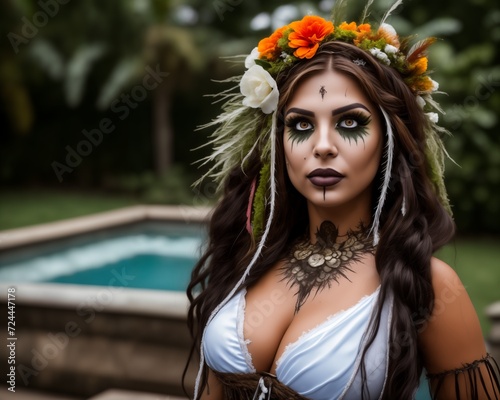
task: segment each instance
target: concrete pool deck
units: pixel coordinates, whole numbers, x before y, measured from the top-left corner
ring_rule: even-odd
[[[184,400],[188,399],[186,398],[165,395],[161,395],[145,392],[129,391],[110,389],[86,400]],[[12,393],[2,387],[0,390],[7,392],[2,395],[2,400],[85,400],[85,399],[78,397],[73,397],[63,396],[52,393],[20,389],[13,393]]]
[[[46,393],[53,393],[53,398],[63,400],[78,399],[113,400],[119,397],[141,399],[182,399],[181,377],[189,352],[191,341],[186,322],[188,300],[184,292],[135,289],[124,287],[73,285],[46,283],[17,283],[1,282],[0,287],[0,313],[7,315],[7,289],[15,286],[16,337],[16,388],[27,393],[26,398],[49,398]],[[12,250],[18,252],[33,245],[44,244],[67,238],[148,221],[172,222],[186,224],[204,224],[207,220],[210,209],[181,206],[150,206],[146,205],[126,208],[82,217],[29,227],[0,231],[0,251],[5,254]],[[187,388],[191,389],[196,371],[197,361],[187,373]],[[8,349],[4,346],[0,351],[0,359],[8,359]],[[7,362],[0,364],[0,373],[7,373]],[[128,392],[131,397],[123,397]]]

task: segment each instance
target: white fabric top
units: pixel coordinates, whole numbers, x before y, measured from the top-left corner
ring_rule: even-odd
[[[278,380],[302,395],[313,400],[354,399],[361,399],[361,376],[360,363],[371,318],[380,288],[373,293],[364,297],[352,307],[334,314],[323,322],[305,333],[293,343],[289,344],[276,364],[276,375]],[[241,290],[218,312],[206,329],[203,350],[207,364],[211,369],[224,373],[251,373],[256,372],[247,348],[248,341],[243,337],[243,328],[246,290]],[[392,310],[392,296],[384,305],[376,338],[369,348],[365,357],[365,365],[368,390],[372,399],[379,398],[383,390],[388,363],[388,350],[389,334]]]

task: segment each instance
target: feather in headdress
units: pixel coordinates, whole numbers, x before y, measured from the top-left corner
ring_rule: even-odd
[[[373,243],[375,247],[378,243],[380,238],[379,233],[380,218],[385,201],[386,196],[389,188],[392,171],[394,148],[394,137],[391,122],[388,115],[383,108],[379,107],[382,113],[385,121],[387,137],[387,141],[385,153],[385,160],[383,166],[383,179],[381,191],[371,227],[369,233],[374,235]]]
[[[411,64],[415,63],[419,59],[425,56],[430,45],[431,45],[438,39],[431,37],[419,41],[412,46],[408,52],[407,57],[407,63]]]
[[[339,24],[345,20],[347,1],[348,0],[336,0],[332,9],[330,18],[334,25],[335,26],[339,25]]]
[[[368,0],[365,6],[361,15],[360,22],[361,23],[365,23],[366,20],[370,14],[370,12],[369,10],[374,0]]]
[[[402,4],[403,0],[396,0],[395,2],[384,15],[381,21],[380,20],[380,25],[384,24],[388,17]]]
[[[261,110],[248,107],[242,107],[243,96],[239,90],[239,85],[215,95],[209,96],[217,98],[214,103],[225,101],[222,107],[223,112],[209,123],[199,126],[198,130],[210,128],[216,128],[210,136],[208,142],[197,148],[198,149],[211,146],[213,150],[210,155],[198,161],[200,166],[211,164],[209,169],[194,185],[201,183],[204,179],[209,178],[218,183],[218,190],[222,187],[223,179],[228,176],[230,170],[236,165],[240,165],[244,168],[248,159],[258,146],[262,157],[268,155],[269,149],[269,133],[271,129],[270,120],[262,130],[256,128],[256,121],[262,121],[262,114]],[[220,82],[239,82],[241,76],[230,78]]]

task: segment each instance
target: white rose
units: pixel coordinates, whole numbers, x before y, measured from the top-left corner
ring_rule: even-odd
[[[390,61],[387,55],[379,49],[377,48],[373,48],[369,50],[371,54],[387,65],[390,65]]]
[[[398,50],[395,46],[388,44],[387,44],[384,49],[384,52],[388,54],[395,54]]]
[[[434,123],[438,123],[439,117],[437,113],[433,112],[428,112],[430,113],[426,113],[426,114],[430,121]]]
[[[278,105],[279,93],[276,82],[272,77],[265,69],[258,65],[253,65],[244,74],[240,83],[240,91],[245,97],[243,100],[243,105],[254,108],[258,108],[260,107],[265,114],[269,114],[276,110]]]
[[[255,60],[256,58],[257,60],[260,56],[260,54],[257,47],[255,47],[250,54],[246,57],[245,62],[245,67],[248,69],[253,66],[256,65]]]

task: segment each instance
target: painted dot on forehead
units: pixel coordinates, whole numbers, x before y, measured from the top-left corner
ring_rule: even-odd
[[[323,101],[324,99],[324,97],[327,92],[325,88],[325,86],[321,86],[320,90],[319,91],[320,94],[322,98]]]

